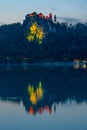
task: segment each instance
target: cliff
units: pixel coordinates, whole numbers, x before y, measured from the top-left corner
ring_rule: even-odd
[[[42,44],[42,41],[43,43],[46,37],[47,37],[49,33],[56,33],[56,29],[53,22],[52,18],[52,14],[50,12],[49,16],[44,16],[42,13],[38,14],[35,12],[31,14],[27,14],[25,17],[25,19],[23,23],[23,27],[24,33],[26,37],[29,42],[36,41],[40,44]]]

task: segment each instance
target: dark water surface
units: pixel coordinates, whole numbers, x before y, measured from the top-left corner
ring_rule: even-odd
[[[17,65],[13,66],[9,65],[6,66],[4,65],[0,66],[0,130],[87,130],[87,69],[75,69],[67,67],[63,67],[41,66],[33,66]]]

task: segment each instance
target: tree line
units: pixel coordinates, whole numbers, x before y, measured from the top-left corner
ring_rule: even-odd
[[[7,56],[8,57],[13,58],[13,62],[15,58],[15,62],[16,61],[20,60],[20,58],[28,58],[29,60],[29,62],[43,61],[48,60],[55,61],[62,60],[66,61],[68,60],[70,61],[76,58],[82,59],[86,59],[87,57],[87,23],[83,24],[84,23],[78,23],[75,25],[69,24],[71,25],[69,25],[65,23],[61,23],[57,22],[59,23],[54,23],[54,25],[52,25],[56,28],[56,32],[54,32],[48,33],[48,34],[44,39],[42,44],[38,44],[38,42],[37,41],[33,41],[29,42],[27,39],[25,34],[24,33],[23,25],[21,23],[17,23],[8,25],[4,25],[0,26],[0,63],[3,59],[3,63]]]

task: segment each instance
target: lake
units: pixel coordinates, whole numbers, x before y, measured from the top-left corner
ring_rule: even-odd
[[[61,66],[63,67],[47,65],[49,66],[47,66],[41,65],[43,66],[37,65],[0,65],[0,130],[87,130],[87,72],[86,65],[84,68],[80,68],[71,66]]]

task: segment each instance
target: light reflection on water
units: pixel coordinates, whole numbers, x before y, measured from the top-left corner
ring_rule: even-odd
[[[45,129],[56,130],[60,129],[63,130],[67,129],[71,130],[75,130],[80,129],[78,130],[83,130],[87,129],[87,122],[86,124],[87,116],[87,70],[85,69],[76,69],[64,67],[44,66],[27,65],[25,66],[21,65],[15,66],[8,65],[8,66],[4,65],[6,66],[0,66],[0,129],[4,130],[6,129],[13,130],[17,130],[21,129],[22,130],[26,129],[27,130],[40,129],[44,130]]]

